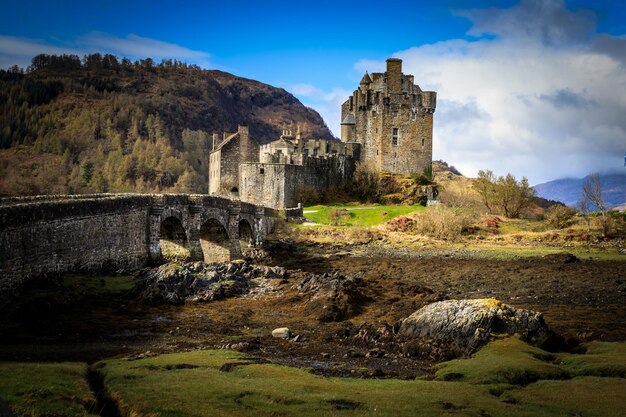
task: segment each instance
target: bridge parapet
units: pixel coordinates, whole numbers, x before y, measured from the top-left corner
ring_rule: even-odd
[[[184,243],[190,259],[210,261],[210,257],[203,253],[203,241],[223,245],[230,259],[241,257],[240,230],[250,227],[251,242],[258,246],[270,231],[277,212],[267,208],[213,196],[186,194],[95,194],[78,196],[41,196],[8,198],[0,199],[0,293],[16,287],[31,277],[74,271],[114,271],[134,269],[162,260],[163,232],[171,232]],[[210,235],[222,227],[225,235],[220,237]]]

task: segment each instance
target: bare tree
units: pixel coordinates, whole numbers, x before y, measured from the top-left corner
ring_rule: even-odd
[[[589,203],[586,198],[582,197],[581,197],[579,201],[577,203],[577,208],[580,214],[584,219],[586,223],[587,227],[587,233],[591,232],[590,231],[590,210]]]
[[[586,200],[587,204],[590,206],[595,206],[599,211],[602,217],[602,223],[603,235],[607,237],[609,230],[609,221],[607,205],[603,197],[600,175],[596,173],[589,176],[585,181],[582,188],[582,199]]]

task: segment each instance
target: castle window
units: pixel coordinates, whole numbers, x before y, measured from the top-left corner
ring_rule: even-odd
[[[399,129],[397,128],[393,128],[392,133],[392,144],[393,146],[397,146],[398,145]]]
[[[260,174],[264,174],[265,172],[264,167],[261,167],[259,171]]]
[[[422,138],[422,145],[423,147],[425,143],[425,139],[423,138]]]
[[[398,112],[397,111],[393,111],[393,116],[395,119],[398,115]]]

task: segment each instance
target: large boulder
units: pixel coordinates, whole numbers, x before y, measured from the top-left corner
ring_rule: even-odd
[[[517,309],[507,305],[493,298],[483,299],[449,300],[432,303],[420,309],[402,321],[400,326],[399,333],[402,337],[434,341],[440,344],[443,342],[451,344],[450,348],[461,353],[469,354],[488,342],[492,334],[520,334],[524,340],[539,346],[543,345],[554,336],[545,323],[542,314],[529,310]]]

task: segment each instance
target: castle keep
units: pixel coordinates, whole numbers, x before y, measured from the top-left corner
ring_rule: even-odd
[[[209,194],[238,198],[244,202],[282,209],[296,207],[306,193],[325,190],[349,183],[359,162],[367,164],[371,169],[405,175],[428,172],[432,170],[432,149],[433,115],[436,105],[436,92],[423,91],[414,82],[414,76],[402,74],[402,60],[393,58],[387,60],[387,69],[385,73],[364,74],[358,89],[342,105],[341,141],[309,138],[302,138],[298,128],[294,137],[290,129],[284,129],[278,140],[261,146],[250,136],[247,125],[240,125],[237,132],[223,134],[221,140],[216,132],[213,136],[213,149],[209,157]]]
[[[394,58],[386,60],[386,73],[364,74],[359,87],[347,101],[342,104],[341,141],[346,142],[356,142],[362,145],[361,160],[371,164],[372,168],[382,171],[406,175],[414,173],[430,172],[432,168],[432,150],[433,116],[436,105],[436,91],[423,91],[414,82],[414,76],[402,74],[402,60]]]

